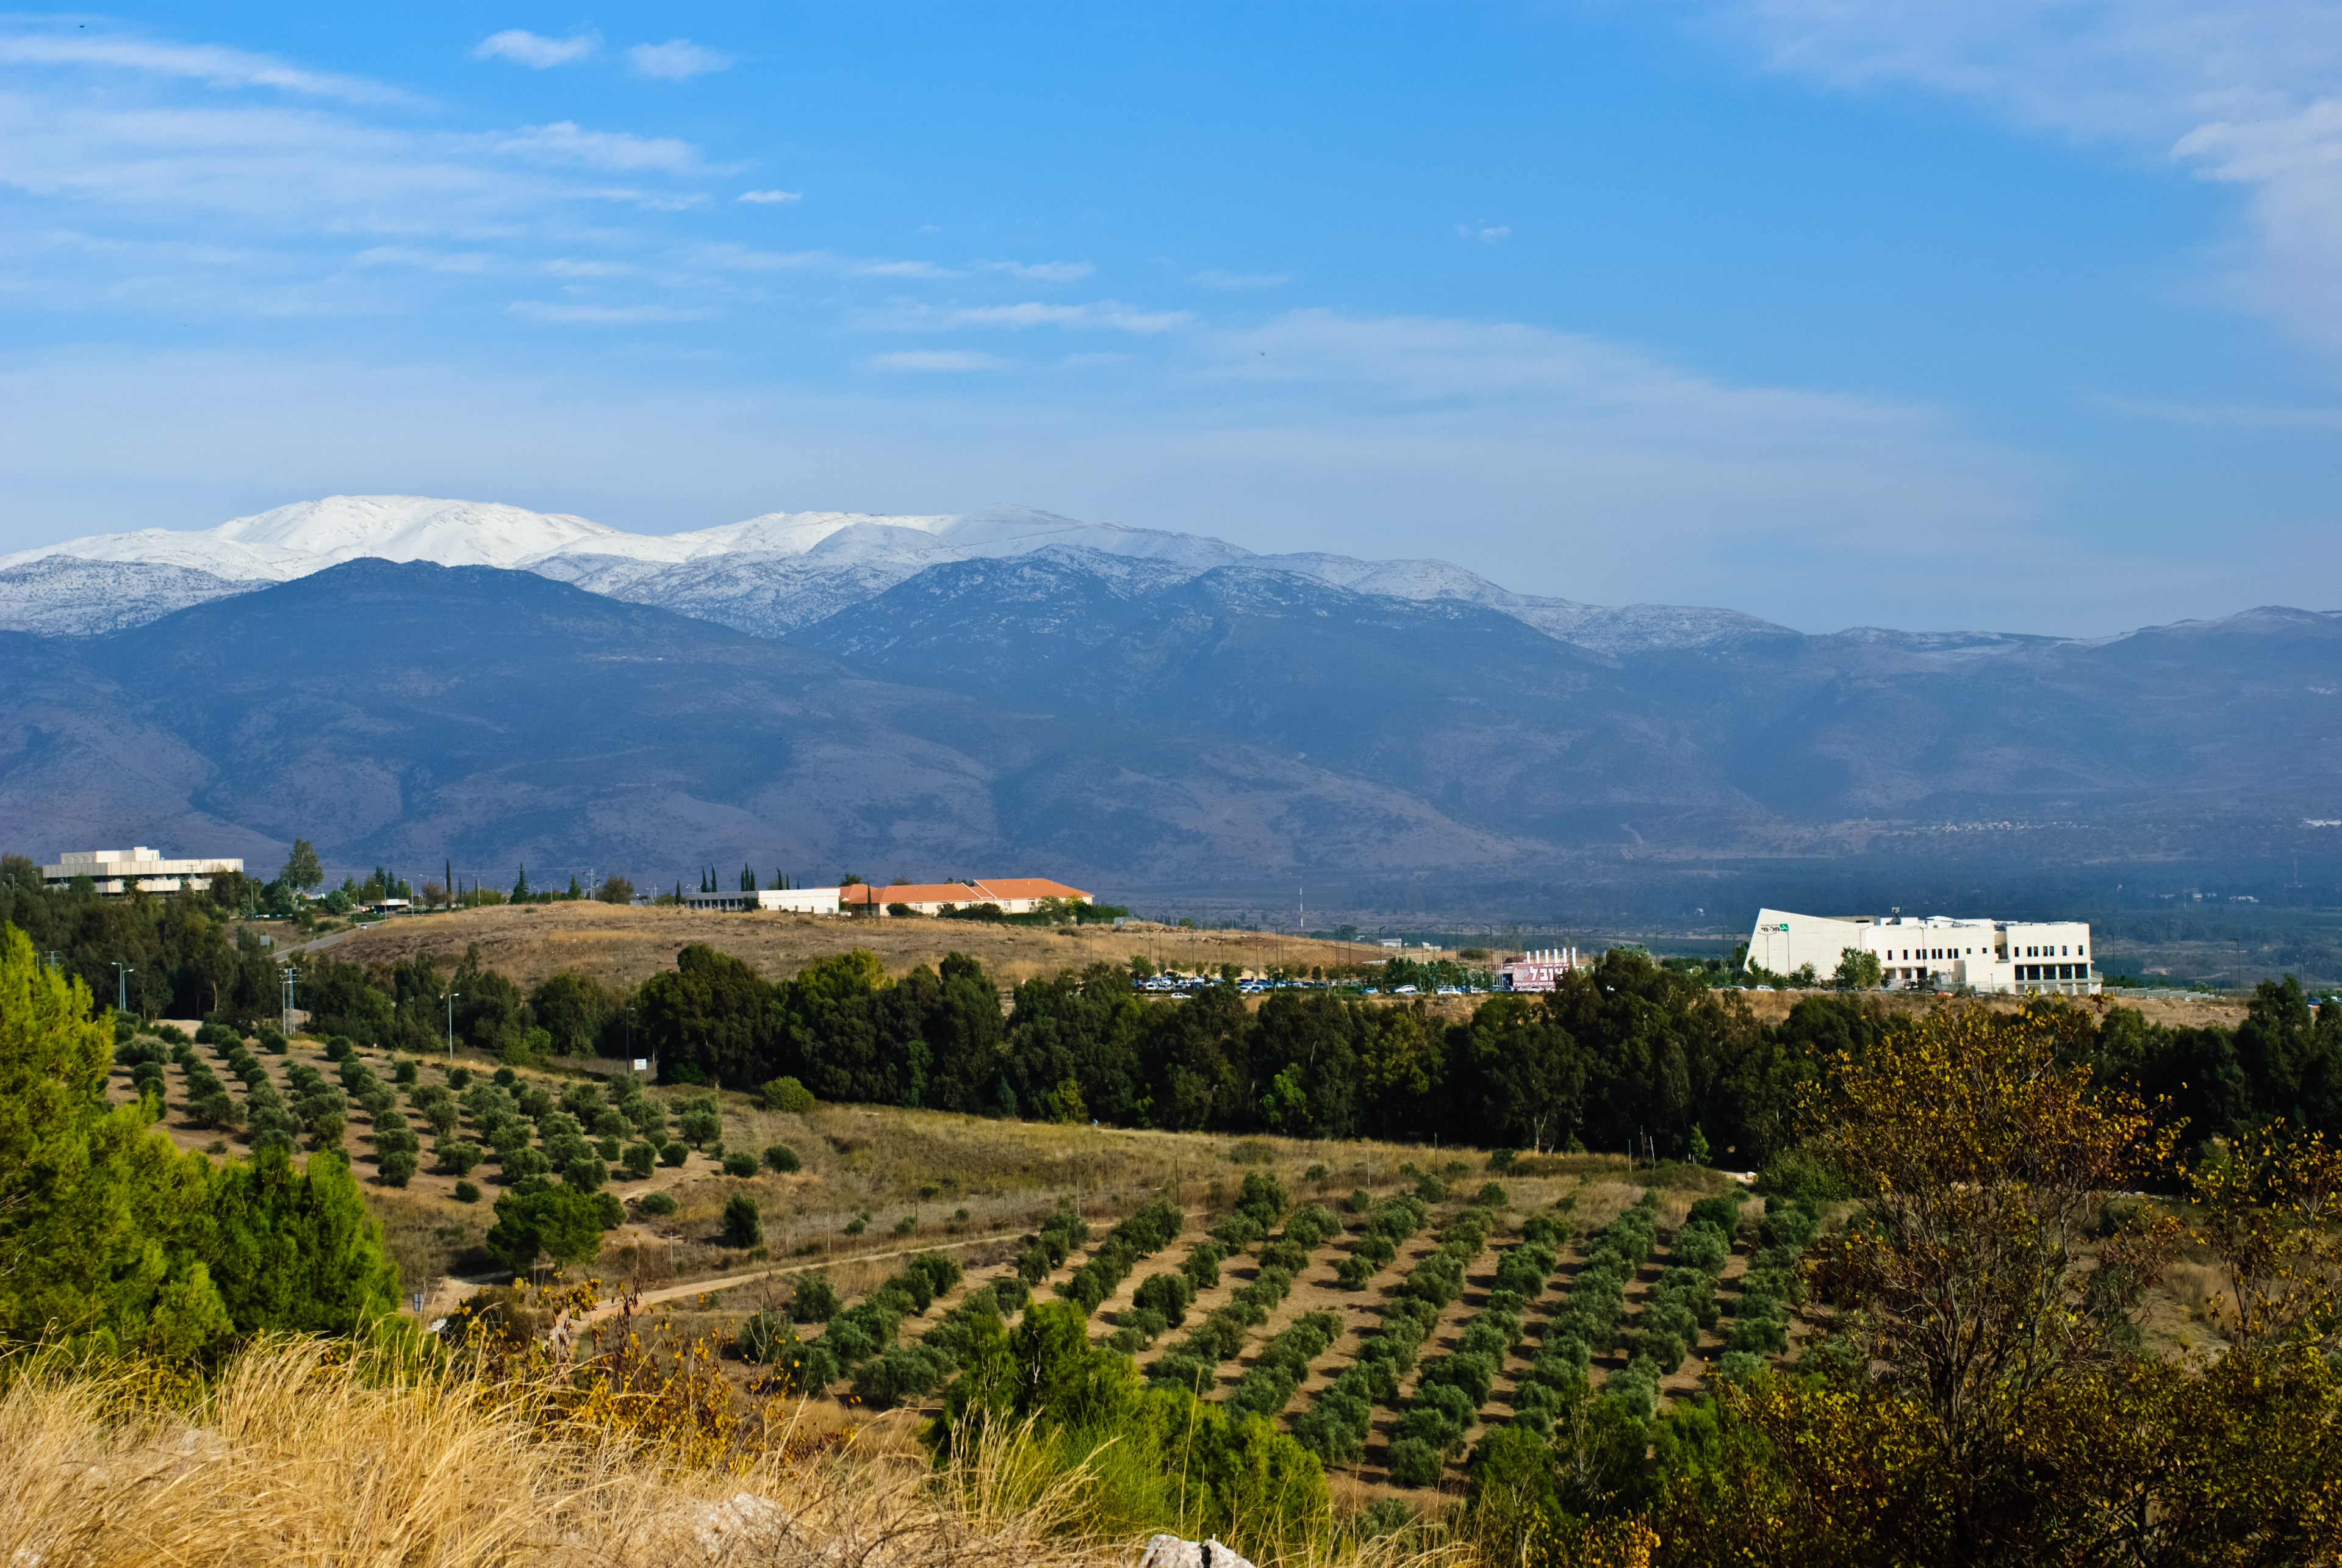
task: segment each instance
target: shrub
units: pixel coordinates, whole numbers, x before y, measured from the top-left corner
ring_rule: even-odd
[[[736,1151],[726,1154],[722,1161],[722,1169],[726,1177],[746,1178],[755,1176],[758,1168],[758,1162],[755,1157],[744,1151]]]
[[[648,1143],[639,1141],[626,1146],[621,1156],[625,1168],[631,1178],[637,1181],[646,1179],[653,1170],[656,1158],[656,1153]]]
[[[660,1152],[659,1159],[662,1165],[669,1167],[682,1167],[689,1157],[689,1149],[680,1141],[666,1145]]]
[[[414,1154],[402,1150],[382,1155],[377,1161],[378,1179],[385,1185],[399,1188],[406,1187],[417,1171],[417,1161]]]
[[[675,1213],[678,1207],[676,1200],[670,1194],[665,1191],[652,1191],[642,1196],[637,1205],[643,1212],[664,1217]]]
[[[1444,1456],[1427,1442],[1418,1438],[1399,1438],[1389,1445],[1387,1468],[1392,1483],[1399,1486],[1417,1488],[1437,1484],[1445,1469]]]
[[[796,1285],[790,1308],[791,1317],[797,1322],[827,1322],[839,1312],[840,1302],[835,1285],[826,1273],[816,1271],[800,1277]]]
[[[1321,1161],[1307,1166],[1303,1178],[1313,1184],[1322,1184],[1329,1179],[1330,1174],[1329,1168]]]
[[[783,1173],[794,1173],[801,1170],[801,1161],[794,1150],[786,1144],[776,1144],[767,1147],[763,1153],[764,1163],[774,1171]],[[966,1211],[962,1211],[959,1218],[966,1219]]]
[[[1184,1322],[1187,1307],[1193,1302],[1196,1291],[1194,1282],[1184,1274],[1165,1272],[1149,1276],[1134,1292],[1134,1308],[1160,1313],[1168,1327],[1178,1327]]]
[[[570,1160],[562,1169],[563,1181],[568,1186],[588,1193],[599,1191],[607,1179],[607,1168],[598,1157],[589,1155]]]
[[[455,1201],[465,1203],[476,1203],[482,1199],[482,1191],[479,1186],[469,1181],[459,1181],[455,1183],[453,1194]]]
[[[1444,1201],[1448,1194],[1445,1184],[1436,1176],[1426,1173],[1417,1179],[1415,1187],[1415,1194],[1426,1204]]]
[[[883,1408],[924,1395],[940,1385],[952,1371],[950,1361],[940,1350],[926,1345],[906,1345],[888,1349],[863,1364],[855,1373],[854,1391],[856,1397],[873,1408]]]
[[[1344,1202],[1344,1207],[1351,1213],[1366,1213],[1373,1207],[1372,1195],[1364,1187],[1355,1188]]]
[[[762,1243],[763,1237],[759,1205],[755,1198],[740,1192],[730,1199],[725,1209],[719,1240],[724,1246],[746,1251]]]
[[[439,1143],[436,1151],[440,1170],[459,1177],[467,1175],[480,1161],[483,1151],[475,1144],[462,1140]]]
[[[759,1364],[771,1362],[784,1347],[796,1342],[796,1333],[786,1314],[767,1310],[753,1313],[742,1323],[736,1337],[736,1344],[744,1359]]]
[[[800,1114],[812,1109],[816,1103],[815,1098],[801,1081],[794,1077],[785,1075],[767,1083],[759,1091],[761,1100],[766,1109],[777,1112]]]
[[[783,1392],[800,1397],[816,1393],[836,1381],[842,1372],[833,1349],[821,1342],[790,1343],[778,1348],[771,1363],[773,1380]]]

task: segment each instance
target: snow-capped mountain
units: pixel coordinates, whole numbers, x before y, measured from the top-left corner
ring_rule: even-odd
[[[92,636],[142,625],[189,606],[267,586],[267,581],[232,580],[195,568],[151,563],[90,560],[68,556],[49,556],[0,570],[0,628],[53,636]]]
[[[1615,609],[1515,593],[1445,561],[1374,561],[1319,553],[1260,556],[1211,537],[1089,521],[1007,504],[963,514],[887,515],[830,511],[767,513],[733,524],[667,535],[641,535],[572,515],[540,513],[508,505],[399,496],[336,496],[287,505],[200,531],[143,530],[84,538],[0,558],[0,619],[15,614],[24,628],[85,633],[136,625],[200,598],[297,578],[358,558],[525,569],[612,598],[655,606],[765,637],[780,637],[870,599],[936,565],[1060,549],[1150,563],[1149,580],[1173,583],[1223,567],[1291,573],[1360,593],[1419,601],[1457,599],[1501,612],[1560,640],[1609,656],[1653,647],[1686,647],[1782,629],[1734,611],[1650,606]],[[22,587],[7,582],[15,571],[64,559],[107,565],[103,574],[52,566]],[[68,582],[83,583],[95,601],[74,609]],[[31,606],[35,592],[47,595],[48,609]]]

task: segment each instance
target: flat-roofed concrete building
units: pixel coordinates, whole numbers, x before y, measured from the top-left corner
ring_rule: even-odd
[[[1088,903],[1090,893],[1047,879],[1012,878],[946,882],[938,884],[851,885],[837,890],[847,911],[863,915],[883,915],[890,905],[902,904],[920,915],[939,915],[945,909],[986,904],[996,905],[1005,915],[1036,912],[1050,899],[1064,903]]]
[[[151,893],[208,890],[214,876],[245,871],[241,858],[165,859],[159,851],[142,846],[132,849],[65,852],[57,863],[41,867],[45,886],[66,886],[78,877],[91,877],[102,896],[118,896],[135,889]]]
[[[1777,975],[1790,975],[1807,964],[1824,980],[1836,970],[1846,949],[1877,955],[1887,985],[1901,989],[1967,989],[1983,993],[2098,994],[2102,985],[2091,955],[2091,934],[2087,921],[2027,922],[1942,917],[1820,917],[1767,909],[1759,910],[1749,943],[1748,961]]]
[[[681,896],[684,906],[695,910],[727,911],[770,911],[832,915],[840,913],[839,888],[829,888],[686,892]]]

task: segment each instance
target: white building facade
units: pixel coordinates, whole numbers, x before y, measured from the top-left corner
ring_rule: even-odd
[[[1979,993],[2096,995],[2102,990],[2087,921],[2027,922],[1941,917],[1822,917],[1761,909],[1749,940],[1748,963],[1786,977],[1810,964],[1817,979],[1826,983],[1847,949],[1877,955],[1887,986],[1897,989],[1967,989]]]
[[[159,852],[143,846],[131,849],[64,852],[57,863],[41,867],[45,886],[65,887],[78,877],[91,877],[102,895],[119,896],[135,889],[151,893],[208,890],[213,877],[230,872],[241,874],[245,867],[241,858],[165,859]]]
[[[748,890],[686,891],[682,894],[683,906],[693,910],[720,911],[768,911],[834,915],[840,913],[839,888],[830,888]]]

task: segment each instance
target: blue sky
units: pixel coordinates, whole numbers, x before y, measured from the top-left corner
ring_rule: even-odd
[[[2272,602],[2342,607],[2342,12],[2329,5],[1759,2],[1754,4],[673,6],[574,10],[185,5],[0,21],[0,550],[118,528],[196,528],[316,494],[387,490],[505,501],[662,533],[781,509],[957,510],[1005,500],[1278,548],[1446,558],[1521,589],[1591,601],[1727,604],[1814,631],[1860,624],[2095,633]]]

